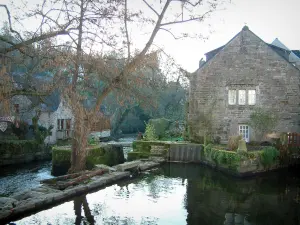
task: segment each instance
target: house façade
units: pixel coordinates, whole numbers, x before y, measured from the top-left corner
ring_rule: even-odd
[[[230,136],[241,134],[247,142],[252,141],[258,141],[254,130],[250,125],[250,116],[256,108],[262,108],[271,113],[275,113],[278,119],[276,127],[271,131],[278,132],[300,132],[300,65],[300,55],[298,50],[291,51],[286,47],[277,39],[271,44],[265,42],[251,31],[246,25],[242,30],[225,45],[206,53],[206,61],[200,61],[198,70],[189,77],[190,82],[188,116],[188,121],[191,140],[197,141],[203,137],[208,130],[215,137],[219,137],[222,143],[226,143]]]

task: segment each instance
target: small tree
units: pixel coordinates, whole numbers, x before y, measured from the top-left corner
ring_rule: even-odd
[[[158,139],[156,135],[154,125],[150,123],[148,123],[146,124],[145,135],[143,139],[147,141],[153,141]]]
[[[257,140],[261,140],[265,137],[266,133],[271,131],[271,130],[275,128],[278,122],[278,117],[274,112],[270,111],[260,108],[256,108],[252,114],[250,116],[250,126],[254,129]]]

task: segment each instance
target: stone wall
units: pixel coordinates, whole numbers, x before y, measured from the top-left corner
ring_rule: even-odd
[[[203,149],[203,145],[197,144],[172,144],[170,147],[168,154],[168,157],[170,161],[190,162],[201,162],[202,155]]]
[[[189,106],[189,110],[188,121],[190,125],[190,133],[193,141],[203,136],[205,130],[201,123],[200,115],[204,115],[212,121],[211,127],[214,135],[221,137],[221,142],[226,142],[230,136],[238,134],[238,124],[248,124],[250,115],[256,107],[262,107],[277,114],[279,118],[278,124],[274,131],[283,132],[300,132],[299,122],[300,106],[299,83],[300,73],[298,69],[293,66],[271,48],[263,41],[248,29],[244,29],[233,39],[218,53],[194,74],[190,77]],[[247,105],[228,105],[228,89],[252,89],[256,90],[256,104],[253,106]],[[250,129],[250,141],[255,141],[254,131]]]

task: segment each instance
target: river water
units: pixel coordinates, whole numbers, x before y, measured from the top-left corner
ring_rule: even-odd
[[[180,225],[184,224],[195,225],[217,225],[226,224],[231,225],[235,224],[244,225],[300,225],[300,174],[289,171],[272,172],[260,177],[242,180],[229,177],[204,166],[193,164],[166,164],[159,168],[144,173],[137,178],[119,183],[98,191],[81,196],[54,207],[26,217],[13,223],[22,225],[39,224],[43,225],[96,224],[122,225],[127,224],[133,225],[138,224],[159,224]]]
[[[15,165],[2,167],[0,169],[0,196],[8,196],[14,193],[23,191],[31,189],[36,187],[40,185],[40,180],[51,178],[53,177],[51,174],[51,162],[47,161],[43,161],[41,162],[34,162],[32,163]],[[116,141],[111,141],[107,143],[116,143],[120,142],[125,143],[131,143],[137,138],[133,137],[127,137],[121,138]],[[127,158],[127,153],[132,151],[132,147],[124,147],[123,149],[124,153],[124,157]]]
[[[38,162],[26,164],[7,166],[0,168],[0,196],[8,196],[14,193],[23,191],[31,189],[40,185],[40,180],[47,179],[53,177],[51,174],[51,162],[47,161],[41,161],[43,162]]]

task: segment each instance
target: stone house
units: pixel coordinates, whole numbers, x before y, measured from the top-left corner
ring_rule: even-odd
[[[300,132],[300,69],[300,55],[298,50],[292,51],[287,48],[277,39],[271,44],[267,44],[246,26],[226,44],[205,54],[207,61],[201,60],[197,71],[189,76],[190,84],[189,97],[188,120],[190,131],[190,136],[192,140],[199,141],[209,129],[214,137],[219,137],[222,143],[226,143],[230,136],[241,134],[247,142],[260,140],[255,134],[255,130],[250,127],[249,123],[252,112],[257,108],[262,108],[271,113],[276,113],[278,120],[277,124],[273,131],[276,132]]]
[[[57,142],[57,140],[63,140],[71,138],[73,130],[74,118],[71,108],[68,105],[61,97],[58,91],[55,91],[45,98],[44,103],[40,104],[39,108],[40,112],[39,120],[38,124],[48,128],[51,126],[53,127],[51,136],[46,137],[45,143],[49,144],[53,144]]]

